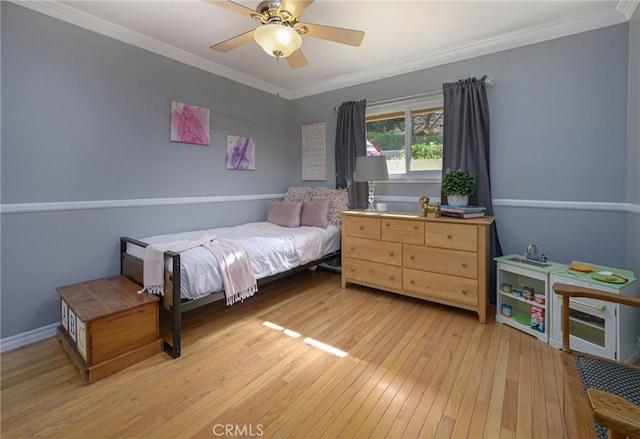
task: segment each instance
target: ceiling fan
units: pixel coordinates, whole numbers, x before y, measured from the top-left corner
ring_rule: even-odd
[[[301,22],[297,18],[314,0],[301,1],[291,0],[274,1],[266,0],[261,2],[254,10],[229,0],[225,1],[215,0],[202,0],[204,1],[256,20],[261,24],[258,28],[241,34],[217,44],[210,46],[211,49],[221,52],[227,52],[251,41],[255,40],[268,54],[277,58],[286,58],[290,67],[295,68],[306,66],[308,62],[300,49],[303,35],[358,47],[364,38],[364,32],[355,30]]]

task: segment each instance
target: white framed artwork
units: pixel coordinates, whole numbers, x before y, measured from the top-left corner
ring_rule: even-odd
[[[302,125],[301,130],[301,154],[302,180],[312,181],[310,180],[321,181],[326,180],[326,123],[322,122],[318,123]]]

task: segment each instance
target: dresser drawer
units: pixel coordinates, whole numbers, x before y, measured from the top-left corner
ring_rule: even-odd
[[[416,221],[392,219],[386,219],[382,219],[382,239],[386,241],[415,244],[419,245],[424,244],[424,223],[421,221]]]
[[[477,278],[477,253],[455,250],[451,250],[439,248],[410,245],[405,245],[403,253],[404,266],[409,268],[465,277],[474,279]]]
[[[440,223],[428,223],[425,232],[425,245],[430,246],[451,249],[473,251],[477,251],[477,245],[478,233],[476,225]]]
[[[380,218],[352,217],[353,216],[344,215],[342,221],[343,233],[347,236],[374,239],[380,240],[381,235],[381,222]]]
[[[453,276],[405,268],[403,271],[403,289],[409,293],[420,295],[429,300],[441,301],[453,304],[459,304],[465,307],[474,306],[478,306],[478,288],[477,281],[473,279],[453,277]]]
[[[385,264],[344,257],[342,261],[342,272],[343,280],[353,281],[378,288],[391,288],[396,290],[400,290],[402,286],[402,268]]]
[[[343,242],[342,253],[345,257],[348,257],[399,266],[402,264],[402,245],[398,243],[366,239],[362,238],[346,237]]]

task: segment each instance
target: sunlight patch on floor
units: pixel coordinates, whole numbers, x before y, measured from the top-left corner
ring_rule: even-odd
[[[309,345],[320,349],[324,351],[342,358],[346,357],[348,353],[327,344],[323,343],[308,337],[304,339],[304,343]],[[300,333],[290,330],[274,323],[268,321],[264,321],[263,324],[265,326],[278,331],[281,331],[285,334],[293,338],[297,338],[302,337]]]
[[[306,338],[304,341],[305,343],[320,349],[337,356],[343,358],[348,355],[347,353],[338,349],[334,347],[318,341],[311,338]]]

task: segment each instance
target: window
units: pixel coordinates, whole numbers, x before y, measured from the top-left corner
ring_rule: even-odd
[[[367,106],[366,124],[367,134],[367,155],[374,155],[378,152],[386,156],[389,175],[391,179],[440,179],[442,170],[443,126],[443,117],[442,94],[439,92],[412,98],[405,98]]]

